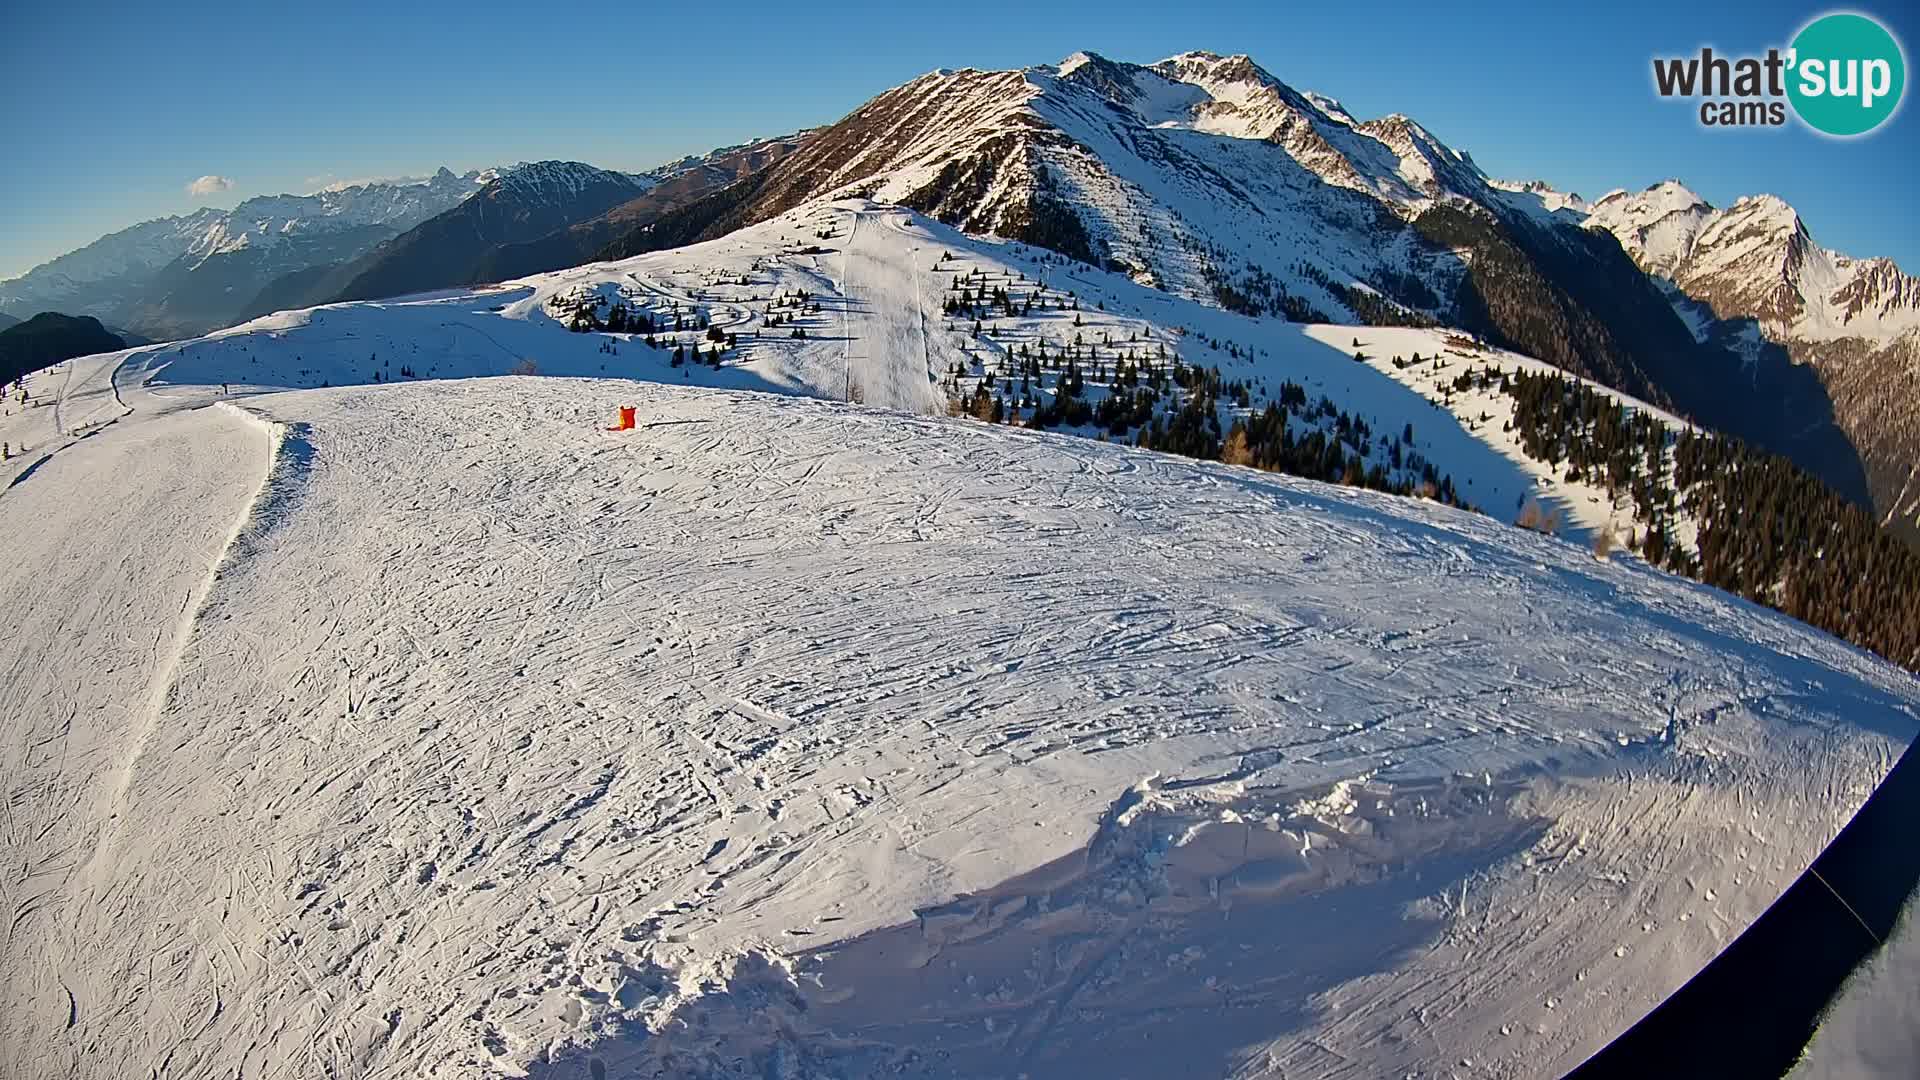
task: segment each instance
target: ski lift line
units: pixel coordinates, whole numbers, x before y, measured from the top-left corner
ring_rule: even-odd
[[[441,324],[456,333],[450,333],[450,338],[457,349],[457,330],[465,329],[477,334],[484,338],[497,349],[510,358],[516,360],[523,359],[522,355],[515,352],[502,345],[487,332],[471,324],[449,321]]]
[[[1920,742],[1908,746],[1868,799],[1816,858],[1757,919],[1675,992],[1568,1074],[1574,1080],[1632,1075],[1783,1076],[1802,1055],[1837,993],[1900,925],[1901,913],[1920,898],[1920,849],[1910,843],[1910,823],[1920,811]],[[1856,925],[1867,930],[1867,941],[1853,936]],[[1846,885],[1850,900],[1833,882]]]
[[[908,262],[913,278],[915,290],[915,311],[922,351],[923,367],[930,380],[937,378],[931,364],[931,356],[927,328],[927,316],[921,277],[920,260],[913,256],[920,251],[920,247],[915,246],[909,254]],[[905,232],[905,226],[896,226],[898,231]]]
[[[1876,947],[1883,946],[1884,942],[1872,929],[1854,908],[1814,867],[1810,866],[1807,872],[1818,882],[1842,905],[1873,941]]]
[[[850,321],[851,296],[850,287],[850,252],[858,226],[859,216],[857,212],[852,214],[847,238],[840,251],[842,257],[840,288],[842,296],[841,313],[843,348],[844,384],[844,401],[851,403],[852,339]]]

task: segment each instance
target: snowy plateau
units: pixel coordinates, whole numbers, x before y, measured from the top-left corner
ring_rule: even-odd
[[[198,339],[69,361],[31,376],[1,417],[0,512],[5,811],[0,817],[0,1073],[10,1077],[1550,1077],[1578,1064],[1684,982],[1766,908],[1846,822],[1920,729],[1920,683],[1892,665],[1787,618],[1585,543],[1615,513],[1605,494],[1545,476],[1500,433],[1501,395],[1440,397],[1433,383],[1479,364],[1529,365],[1446,332],[1257,321],[875,202],[818,200],[714,241],[492,286],[281,313]],[[1497,515],[950,415],[949,372],[979,377],[1016,345],[1075,336],[1170,349],[1267,389],[1289,379],[1448,464],[1458,489]],[[961,276],[1072,295],[973,336],[941,310]],[[724,357],[677,363],[633,333],[571,332],[568,315],[618,300],[683,349],[734,334]],[[1556,502],[1572,527],[1558,539],[1503,524],[1523,498]]]

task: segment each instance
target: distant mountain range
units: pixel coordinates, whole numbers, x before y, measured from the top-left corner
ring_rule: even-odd
[[[349,259],[455,205],[478,190],[487,177],[478,171],[458,177],[444,168],[424,182],[363,184],[302,195],[265,196],[246,200],[230,211],[208,209],[140,224],[110,235],[0,285],[0,308],[16,311],[60,311],[91,315],[149,338],[164,339],[201,333],[236,321],[265,283],[290,272]]]
[[[496,281],[580,264],[608,241],[674,207],[696,199],[786,155],[796,143],[797,136],[718,150],[639,175],[610,172],[579,163],[552,161],[520,165],[495,175],[468,199],[349,261],[295,272],[273,282],[258,295],[245,313],[249,317],[274,311],[348,300],[379,298],[459,285]]]
[[[498,244],[532,239],[635,197],[653,185],[651,178],[603,170],[576,162],[545,161],[516,166],[490,178],[468,198],[351,258],[330,266],[317,266],[276,280],[257,296],[244,314],[250,315],[341,300],[379,298],[469,282],[480,259]]]
[[[1498,180],[1404,114],[1361,121],[1332,98],[1288,86],[1246,57],[1192,52],[1142,66],[1082,52],[1058,64],[1003,71],[939,70],[880,94],[829,127],[692,158],[637,176],[565,161],[268,200],[135,226],[0,286],[0,309],[84,311],[149,337],[201,331],[274,310],[498,280],[709,239],[823,197],[862,196],[913,207],[970,232],[1002,235],[1129,275],[1139,283],[1248,315],[1308,321],[1456,326],[1790,457],[1912,539],[1920,528],[1920,285],[1887,260],[1856,260],[1818,247],[1792,207],[1765,196],[1716,210],[1675,182],[1590,202],[1541,183]]]
[[[129,227],[0,284],[0,309],[83,312],[144,337],[163,340],[196,335],[277,310],[493,280],[575,264],[632,227],[784,156],[798,136],[717,150],[640,174],[614,172],[575,162],[546,161],[456,175],[444,168],[425,180],[337,186],[310,194],[251,198],[230,211],[208,209]]]
[[[720,149],[703,156],[690,157],[655,170],[652,184],[644,193],[592,217],[582,219],[532,240],[501,243],[488,251],[470,274],[473,281],[499,281],[569,267],[589,260],[606,245],[675,208],[691,202],[753,174],[794,152],[807,135],[803,133]]]

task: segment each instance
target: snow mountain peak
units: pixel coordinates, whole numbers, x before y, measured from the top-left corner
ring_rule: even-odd
[[[1796,208],[1773,194],[1747,195],[1720,210],[1678,182],[1669,179],[1636,194],[1615,191],[1595,204],[1586,223],[1609,231],[1642,269],[1664,283],[1676,307],[1701,336],[1731,326],[1737,347],[1751,359],[1770,348],[1784,349],[1792,362],[1817,372],[1838,424],[1856,446],[1882,522],[1920,531],[1920,488],[1913,483],[1915,454],[1920,446],[1920,326],[1920,282],[1886,258],[1856,259],[1820,246]]]
[[[713,230],[762,220],[813,200],[857,196],[907,205],[972,232],[1025,238],[1184,295],[1213,299],[1222,287],[1261,292],[1258,307],[1342,316],[1351,284],[1399,279],[1411,271],[1402,252],[1381,250],[1382,221],[1408,222],[1435,203],[1473,203],[1499,214],[1517,213],[1471,159],[1404,114],[1357,122],[1334,98],[1296,90],[1246,56],[1193,50],[1141,65],[1082,50],[1057,63],[1002,71],[940,70],[879,94],[808,142],[761,181],[752,196],[701,227]]]
[[[427,180],[371,181],[327,188],[309,195],[284,194],[249,197],[211,225],[189,246],[187,254],[200,259],[262,245],[270,245],[298,234],[372,228],[405,227],[458,203],[478,189],[480,172],[457,176],[443,166]]]
[[[1920,327],[1915,280],[1886,259],[1854,259],[1819,246],[1796,208],[1774,194],[1743,195],[1721,210],[1677,181],[1668,179],[1633,195],[1614,191],[1594,205],[1588,223],[1608,230],[1643,268],[1672,282],[1689,296],[1708,304],[1719,318],[1755,318],[1772,338],[1832,341],[1851,337],[1884,346]]]
[[[575,197],[588,188],[597,185],[606,185],[642,189],[650,184],[650,178],[603,169],[577,161],[545,160],[536,162],[521,162],[498,172],[488,183],[499,187],[513,190],[522,197]]]

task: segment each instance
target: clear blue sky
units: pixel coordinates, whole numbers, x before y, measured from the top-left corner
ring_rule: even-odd
[[[1859,256],[1888,255],[1920,273],[1920,230],[1914,208],[1917,109],[1910,104],[1871,138],[1828,141],[1803,131],[1702,131],[1688,105],[1654,98],[1648,60],[1712,46],[1733,53],[1780,45],[1823,6],[1767,3],[1600,5],[1570,15],[1538,1],[1451,13],[1446,5],[1315,4],[1288,11],[1280,4],[895,3],[595,5],[488,2],[287,5],[226,2],[194,4],[20,4],[0,17],[0,276],[8,276],[132,222],[266,193],[311,190],[324,182],[557,157],[634,170],[706,148],[837,120],[868,97],[935,67],[1014,67],[1053,62],[1079,49],[1142,62],[1190,49],[1246,54],[1291,85],[1336,96],[1361,118],[1404,111],[1498,177],[1540,178],[1588,196],[1677,176],[1719,206],[1744,193],[1773,192],[1796,205],[1821,243]],[[1907,4],[1858,6],[1891,26],[1912,57],[1920,48],[1920,16]],[[206,173],[231,178],[233,189],[196,202],[185,186]]]

